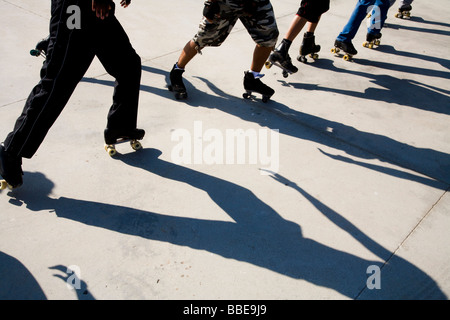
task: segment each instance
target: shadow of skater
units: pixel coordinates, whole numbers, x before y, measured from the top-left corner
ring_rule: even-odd
[[[338,227],[346,232],[367,249],[385,261],[381,269],[381,276],[382,290],[371,290],[366,287],[358,294],[357,298],[366,299],[426,299],[447,300],[446,296],[439,288],[435,281],[433,280],[422,271],[397,255],[387,250],[365,234],[349,221],[332,209],[320,201],[315,198],[295,183],[278,174],[273,174],[272,178],[286,186],[290,187],[297,191],[306,199],[324,216]],[[395,270],[395,273],[389,271]]]
[[[362,131],[350,126],[295,110],[272,99],[269,104],[264,104],[250,100],[240,99],[221,90],[210,81],[202,77],[192,76],[197,80],[202,81],[215,94],[210,94],[197,90],[188,90],[196,92],[186,100],[173,102],[182,103],[188,107],[214,109],[229,114],[245,121],[256,123],[263,127],[279,129],[281,134],[301,139],[313,141],[345,152],[350,155],[364,159],[376,159],[412,170],[431,178],[423,179],[418,175],[407,175],[411,180],[435,185],[435,179],[442,182],[450,183],[450,154],[427,148],[420,148],[400,142],[386,136]],[[378,100],[383,99],[387,102],[396,102],[400,104],[411,103],[411,106],[427,108],[431,111],[450,114],[450,110],[445,103],[441,104],[425,104],[412,97],[404,101],[401,96],[407,93],[399,94],[397,87],[393,88],[390,82],[393,78],[389,76],[374,77],[374,82],[387,90],[368,89],[368,93],[361,93],[348,90],[340,90],[302,83],[289,83],[289,85],[299,89],[312,90],[319,90],[360,97],[364,99],[370,98]],[[320,59],[321,63],[314,64],[315,67],[329,69],[336,72],[345,72],[354,75],[368,77],[373,76],[361,72],[339,69],[334,66],[332,60]],[[173,100],[173,94],[166,89],[160,89],[144,86],[140,86],[143,91],[169,98]],[[143,70],[164,76],[167,82],[168,72],[152,67],[143,66]],[[113,81],[86,78],[82,81],[111,86],[115,85]],[[427,95],[436,95],[445,101],[449,99],[443,94],[422,88],[416,92],[422,92]],[[413,81],[403,80],[407,86],[414,86],[413,92],[418,85]],[[261,114],[262,110],[271,112],[276,117],[268,117]],[[385,173],[393,172],[388,170],[379,170]],[[185,80],[188,87],[193,85]],[[390,65],[383,64],[384,68]],[[296,123],[303,127],[295,126]]]
[[[37,281],[27,268],[20,262],[16,259],[0,251],[0,300],[47,300],[47,298]]]
[[[370,261],[322,244],[314,240],[303,237],[299,224],[286,220],[249,190],[233,183],[159,159],[160,151],[152,149],[144,149],[137,153],[119,156],[118,160],[143,171],[186,184],[205,192],[210,198],[234,220],[233,222],[177,217],[126,207],[66,198],[52,199],[47,196],[52,190],[41,186],[51,186],[42,174],[28,173],[29,179],[41,180],[28,183],[16,195],[16,200],[25,202],[28,208],[35,211],[53,209],[60,218],[70,219],[81,223],[151,240],[161,241],[198,250],[204,250],[228,259],[244,262],[296,279],[302,279],[316,285],[332,289],[352,299],[357,298],[366,286],[367,276],[366,271],[369,266],[377,265],[380,261]],[[402,260],[404,275],[414,274],[416,281],[426,282],[437,298],[446,298],[432,279],[413,265]],[[359,231],[354,228],[347,231],[357,238],[363,238],[367,248],[385,261],[392,257],[391,253]],[[309,200],[317,205],[319,210],[329,210],[323,214],[334,214],[333,219],[345,220],[337,213],[328,208],[310,195]],[[26,190],[26,186],[40,184],[39,195]],[[412,294],[406,287],[400,296],[398,291],[394,298],[406,298]],[[338,227],[347,228],[341,222]],[[398,280],[403,280],[401,275]]]

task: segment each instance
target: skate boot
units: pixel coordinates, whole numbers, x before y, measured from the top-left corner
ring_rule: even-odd
[[[187,99],[188,95],[183,81],[182,76],[185,71],[186,70],[177,67],[177,64],[175,64],[170,74],[170,80],[171,84],[168,87],[169,91],[173,92],[177,100]]]
[[[49,36],[46,37],[48,38],[43,39],[37,43],[36,47],[30,51],[30,55],[37,57],[41,56],[45,58],[46,58],[48,45],[49,45]]]
[[[379,46],[380,44],[380,40],[382,36],[382,34],[380,33],[376,34],[368,33],[366,37],[366,42],[362,43],[364,47],[372,49],[374,45]]]
[[[21,157],[15,157],[10,155],[5,149],[4,145],[2,143],[0,146],[0,175],[4,180],[0,180],[0,190],[6,189],[7,186],[11,189],[20,187],[23,183],[23,172],[21,167],[22,165],[22,161]]]
[[[306,32],[304,35],[303,41],[300,50],[300,54],[297,59],[299,61],[305,64],[307,61],[306,55],[310,55],[311,58],[315,60],[319,57],[317,53],[319,52],[321,48],[320,45],[316,45],[315,42],[315,37],[313,33]]]
[[[142,140],[145,135],[145,131],[141,129],[125,130],[119,130],[106,128],[104,132],[105,145],[105,149],[111,157],[117,154],[117,151],[115,147],[116,144],[127,142],[130,142],[132,149],[137,150],[142,149],[142,144],[137,140]]]
[[[245,99],[250,99],[252,96],[253,91],[262,95],[262,101],[265,103],[269,101],[272,96],[275,92],[274,90],[263,83],[262,82],[259,77],[255,78],[254,74],[250,71],[246,71],[245,73],[244,80],[244,88],[246,91],[243,95],[244,100]]]
[[[288,53],[291,43],[292,42],[288,40],[284,39],[281,43],[274,51],[269,57],[269,58],[265,65],[269,69],[274,65],[282,69],[283,71],[283,77],[286,78],[291,74],[298,72],[298,68],[293,65],[291,61],[292,61]]]
[[[333,50],[331,48],[331,52],[335,54],[339,54],[341,50],[345,52],[344,53],[343,59],[346,61],[350,61],[354,55],[358,53],[354,46],[353,46],[352,42],[344,42],[336,39]]]
[[[398,13],[394,16],[397,18],[404,19],[410,19],[411,15],[412,6],[410,5],[403,5],[398,9]]]

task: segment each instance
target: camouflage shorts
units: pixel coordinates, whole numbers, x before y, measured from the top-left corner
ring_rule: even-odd
[[[210,22],[204,17],[198,31],[193,40],[198,46],[201,49],[207,46],[220,46],[226,39],[235,25],[238,19],[242,22],[254,41],[258,44],[264,47],[275,47],[279,33],[273,9],[270,0],[253,0],[254,6],[250,14],[244,7],[244,2],[249,0],[219,0],[220,10],[220,14]]]

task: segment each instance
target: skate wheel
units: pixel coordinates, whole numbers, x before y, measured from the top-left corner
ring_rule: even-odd
[[[335,54],[339,53],[340,51],[340,49],[338,48],[335,48],[331,49],[331,52]]]
[[[375,43],[375,45],[380,46],[381,43],[380,40],[376,40]]]
[[[142,149],[142,144],[139,142],[135,140],[133,141],[131,141],[130,144],[133,150],[137,150],[135,151]]]
[[[317,60],[319,57],[319,55],[317,54],[312,54],[310,55],[312,59]]]
[[[283,74],[282,74],[284,78],[288,78],[289,74],[288,72],[284,71],[283,70]]]
[[[110,156],[112,157],[116,155],[117,154],[117,150],[116,150],[114,145],[107,145],[106,144],[105,149]]]
[[[31,50],[30,51],[30,55],[33,56],[38,57],[40,56],[40,52],[38,50],[34,49],[33,49]]]
[[[269,69],[274,65],[269,61],[268,60],[265,64],[265,66],[268,70]]]
[[[350,61],[350,56],[348,55],[344,55],[343,59],[346,61]]]
[[[251,98],[251,93],[247,93],[249,92],[243,94],[243,98],[248,100],[249,99]]]
[[[8,183],[4,180],[1,180],[0,183],[0,190],[3,190],[7,188],[8,187]]]

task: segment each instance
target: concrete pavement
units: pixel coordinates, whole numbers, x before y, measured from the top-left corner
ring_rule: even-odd
[[[249,68],[254,44],[240,22],[221,48],[207,48],[189,64],[185,76],[190,96],[188,101],[176,101],[166,87],[168,74],[186,42],[196,33],[204,1],[182,0],[163,2],[134,0],[128,9],[117,9],[117,15],[144,63],[138,124],[148,132],[143,142],[144,149],[136,153],[124,144],[117,147],[121,154],[112,160],[103,149],[103,131],[111,101],[113,80],[96,60],[33,159],[24,161],[24,185],[19,189],[0,193],[0,299],[147,299],[151,300],[244,299],[448,299],[450,292],[450,80],[449,7],[446,0],[415,1],[412,20],[394,19],[395,7],[391,9],[380,47],[373,50],[362,48],[366,29],[362,26],[354,42],[359,54],[349,63],[329,52],[335,39],[351,13],[355,1],[333,0],[316,33],[316,42],[322,46],[319,60],[303,64],[294,60],[300,72],[285,79],[278,68],[266,69],[263,81],[277,91],[269,103],[243,100],[242,73]],[[0,51],[0,137],[4,139],[16,120],[32,87],[38,82],[42,59],[28,55],[38,40],[47,35],[51,1],[0,0]],[[272,0],[282,38],[298,8],[299,0]],[[247,148],[226,148],[234,139],[248,142]],[[302,40],[299,35],[290,52],[294,59]],[[67,282],[77,286],[77,290],[68,289]]]

